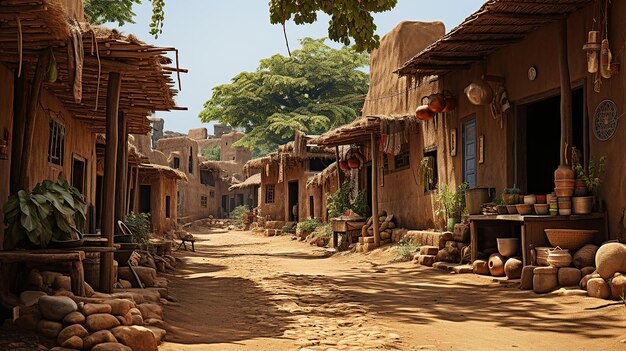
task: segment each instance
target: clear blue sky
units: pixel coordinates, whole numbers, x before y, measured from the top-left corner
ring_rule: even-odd
[[[206,126],[212,132],[210,124],[202,124],[198,117],[204,102],[210,98],[213,87],[227,83],[239,72],[255,70],[260,59],[276,54],[287,54],[281,26],[269,24],[268,0],[166,0],[164,32],[157,40],[148,34],[151,15],[151,5],[149,0],[143,0],[143,5],[135,6],[136,24],[127,24],[120,29],[125,33],[132,33],[148,43],[164,46],[173,46],[179,49],[180,66],[189,69],[189,74],[181,74],[182,90],[176,99],[178,105],[188,107],[189,111],[157,112],[157,117],[165,118],[165,129],[186,132],[191,128]],[[399,0],[397,6],[392,11],[374,15],[378,34],[382,36],[403,20],[426,21],[443,21],[448,32],[480,7],[485,0]],[[287,32],[292,51],[298,48],[298,39],[305,37],[321,38],[327,36],[328,17],[323,14],[315,24],[298,26],[292,23],[287,24]],[[108,27],[117,27],[111,23]]]

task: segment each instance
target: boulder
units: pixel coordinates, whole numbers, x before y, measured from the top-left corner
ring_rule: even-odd
[[[48,286],[52,286],[58,276],[62,276],[62,274],[57,272],[48,271],[44,271],[40,273],[42,277],[43,281],[44,284]]]
[[[133,268],[141,281],[146,287],[150,287],[154,286],[157,277],[157,273],[155,269],[148,267],[144,267],[138,266]],[[118,267],[118,278],[132,282],[133,286],[137,287],[136,284],[135,279],[129,267]]]
[[[534,270],[537,266],[533,266],[529,265],[530,266],[524,266],[522,270],[521,277],[520,285],[520,289],[525,290],[532,290],[533,288]]]
[[[43,296],[47,296],[46,292],[40,291],[25,291],[20,294],[20,304],[21,304],[28,307],[37,304],[39,298]]]
[[[74,349],[66,348],[64,347],[59,346],[55,347],[49,350],[50,351],[77,351]]]
[[[505,262],[504,269],[505,275],[506,275],[508,279],[519,279],[521,276],[523,265],[521,260],[517,258],[510,258]]]
[[[94,314],[103,313],[110,314],[112,310],[111,305],[107,304],[86,303],[83,308],[82,311],[85,316],[89,316]]]
[[[86,282],[84,284],[85,294],[87,297],[91,297],[95,294],[95,290]]]
[[[82,350],[83,348],[83,340],[81,337],[77,336],[73,336],[61,343],[61,346],[67,348],[75,350]]]
[[[118,341],[109,330],[101,330],[83,338],[83,344],[85,350],[89,350],[93,347],[98,344],[107,343],[115,343]]]
[[[70,298],[66,296],[41,296],[38,301],[39,309],[43,318],[54,321],[60,321],[68,314],[72,312],[77,311],[78,307],[76,303]]]
[[[581,274],[583,277],[589,274],[595,273],[596,269],[595,270],[595,266],[586,266],[588,267],[581,268]]]
[[[586,290],[587,289],[587,285],[589,280],[595,278],[601,278],[599,274],[595,273],[591,273],[593,274],[590,274],[583,276],[579,283],[579,287]]]
[[[469,243],[470,241],[470,229],[469,224],[465,223],[459,223],[455,225],[453,235],[453,240],[459,242],[465,243]]]
[[[129,347],[134,351],[157,351],[158,348],[156,339],[152,331],[146,327],[138,326],[121,326],[113,329],[112,332],[116,339],[121,343]]]
[[[563,267],[559,268],[558,275],[558,282],[559,286],[563,287],[574,286],[578,286],[580,282],[581,278],[581,272],[579,269],[571,267]]]
[[[149,326],[145,327],[148,328],[154,335],[158,345],[159,344],[163,341],[163,340],[166,334],[166,330],[153,326]]]
[[[619,275],[614,276],[611,280],[610,284],[611,292],[613,299],[618,300],[625,298],[626,298],[626,276],[624,275],[619,274]]]
[[[25,307],[20,308],[20,315],[18,319],[16,319],[15,324],[18,328],[26,330],[33,331],[37,329],[38,324],[41,319],[41,315],[38,306],[34,305],[33,306]]]
[[[437,255],[438,251],[439,253],[439,248],[434,246],[421,246],[420,249],[420,254],[423,255]]]
[[[573,263],[575,267],[580,269],[589,266],[595,266],[595,257],[596,253],[599,248],[597,245],[588,244],[579,249],[573,256]]]
[[[472,265],[473,269],[473,273],[481,275],[490,275],[488,264],[488,262],[483,260],[475,260]]]
[[[64,341],[65,341],[71,337],[76,336],[77,336],[81,338],[86,337],[89,333],[82,325],[78,324],[73,324],[63,329],[58,335],[57,340],[58,344],[62,345]]]
[[[157,304],[147,303],[146,303],[139,305],[138,308],[141,312],[142,316],[144,320],[149,319],[158,319],[162,320],[163,318],[163,311],[161,306]]]
[[[611,298],[611,290],[609,286],[605,280],[601,278],[593,278],[588,280],[587,285],[587,290],[588,296],[593,297],[604,299],[608,299]]]
[[[78,312],[71,312],[64,317],[63,322],[63,323],[67,325],[76,324],[81,324],[81,325],[85,323],[85,317],[82,313]]]
[[[108,342],[110,343],[105,343],[99,344],[95,346],[90,350],[92,351],[137,351],[129,347],[119,343],[115,342]]]
[[[93,332],[102,330],[109,329],[119,326],[120,324],[119,320],[114,316],[110,314],[94,314],[86,317],[86,325],[89,330]]]
[[[432,255],[420,255],[418,261],[420,265],[428,266],[432,266],[435,262],[436,256]]]
[[[129,313],[123,316],[117,315],[115,317],[119,320],[121,325],[128,326],[133,325],[133,316]]]
[[[116,315],[126,315],[131,309],[135,307],[135,304],[131,301],[127,299],[113,299],[115,300],[111,300],[104,302],[107,304],[111,306],[111,312],[109,313]]]
[[[31,270],[29,273],[27,280],[27,285],[31,287],[36,289],[40,289],[44,286],[44,282],[43,277],[39,271],[35,270]]]
[[[52,338],[56,338],[63,328],[63,325],[59,322],[42,319],[38,323],[37,328],[37,332],[46,337]]]
[[[450,247],[444,247],[443,249],[439,250],[439,251],[436,256],[436,261],[439,262],[458,263],[460,260],[460,250]]]
[[[130,281],[122,279],[121,280],[120,278],[119,283],[123,289],[131,289],[132,287],[132,283]]]
[[[68,276],[60,275],[56,277],[54,282],[52,286],[53,286],[54,289],[60,290],[71,291],[71,278]]]
[[[595,261],[597,272],[602,278],[607,279],[612,277],[616,273],[626,273],[626,245],[619,243],[609,243],[601,246],[596,252]]]

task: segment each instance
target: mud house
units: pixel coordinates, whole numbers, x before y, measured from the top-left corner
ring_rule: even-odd
[[[328,211],[328,196],[336,191],[339,187],[339,174],[337,170],[337,163],[334,162],[322,171],[309,177],[306,184],[307,189],[308,207],[308,216],[311,218],[316,218],[321,220],[325,223],[329,222]]]

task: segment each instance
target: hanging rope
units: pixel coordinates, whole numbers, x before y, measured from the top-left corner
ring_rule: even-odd
[[[19,17],[17,17],[16,22],[17,20],[18,34],[18,44],[17,42],[18,48],[19,63],[18,68],[18,78],[21,77],[22,66],[23,56],[23,35],[22,30],[21,21]]]
[[[92,28],[91,33],[92,31],[91,54],[92,56],[94,52],[94,47],[95,45],[95,50],[98,63],[98,76],[97,83],[96,96],[95,107],[93,111],[98,111],[99,99],[100,86],[101,76],[101,61],[100,59],[97,38],[95,33]]]

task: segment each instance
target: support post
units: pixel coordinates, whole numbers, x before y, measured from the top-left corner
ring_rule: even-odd
[[[28,103],[26,107],[22,153],[20,161],[26,161],[30,157],[32,147],[35,124],[36,113],[38,108],[44,81],[50,61],[51,50],[47,48],[41,51],[38,58],[35,74],[31,86],[30,94]],[[26,190],[29,188],[29,169],[31,162],[21,162],[20,167],[20,188]]]
[[[115,195],[115,222],[119,220],[124,221],[126,214],[126,202],[127,186],[128,150],[127,118],[125,112],[119,112],[118,115],[117,156],[116,180]]]
[[[15,76],[14,85],[14,111],[12,141],[11,150],[10,188],[10,194],[13,194],[19,191],[21,182],[20,173],[20,169],[22,161],[22,152],[23,148],[25,124],[26,120],[25,115],[28,95],[27,90],[27,84],[26,77],[28,73],[26,71],[28,66],[25,66],[20,77]]]
[[[338,189],[341,188],[342,181],[341,177],[341,173],[340,164],[339,166],[340,160],[339,147],[337,146],[335,146],[335,151],[337,170],[337,177]]]
[[[380,246],[379,218],[378,205],[378,149],[376,146],[375,137],[374,133],[371,133],[371,143],[370,143],[372,163],[372,195],[371,193],[372,201],[372,208],[374,240],[375,246],[378,247]]]
[[[559,60],[561,101],[560,108],[561,125],[560,146],[560,164],[563,165],[567,164],[567,154],[566,145],[571,148],[572,144],[572,110],[571,105],[572,97],[568,57],[568,48],[567,41],[568,39],[567,18],[561,20],[559,28]]]
[[[115,197],[106,194],[115,194],[116,184],[116,169],[118,141],[118,117],[119,101],[121,85],[121,74],[116,72],[110,72],[107,90],[106,107],[106,130],[105,165],[103,183],[103,190],[102,211],[102,234],[107,240],[107,246],[112,247],[115,227]],[[110,293],[113,288],[113,253],[101,253],[100,276],[100,290],[105,293]]]

